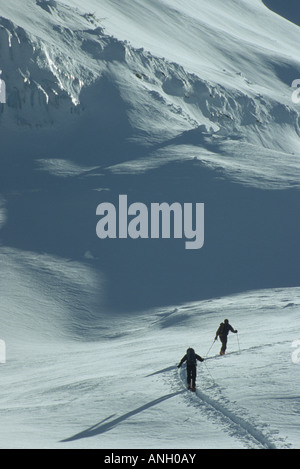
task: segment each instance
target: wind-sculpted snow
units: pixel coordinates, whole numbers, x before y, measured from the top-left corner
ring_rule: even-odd
[[[0,337],[1,387],[0,406],[2,447],[116,447],[179,447],[296,447],[299,441],[299,398],[297,388],[299,301],[299,154],[299,105],[294,98],[299,71],[298,28],[266,8],[261,0],[247,2],[208,0],[113,0],[13,0],[0,3],[0,238],[1,332]],[[195,233],[191,217],[176,227],[176,236],[158,236],[138,236],[142,227],[134,218],[135,230],[126,232],[135,206],[149,214],[153,203],[169,207],[175,202],[177,207],[201,207],[201,249],[187,250],[179,234]],[[202,354],[210,348],[218,324],[227,316],[241,333],[240,355],[233,337],[225,360],[210,357],[199,371],[197,396],[185,392],[174,368],[189,344]],[[99,207],[117,209],[118,202],[127,200],[121,237],[105,237],[105,222],[98,238]],[[144,234],[148,223],[146,215],[143,219]],[[219,353],[215,344],[211,355]],[[3,343],[7,351],[3,361]]]
[[[255,144],[261,141],[266,148],[277,150],[282,148],[282,139],[277,142],[276,133],[269,134],[267,127],[273,124],[286,125],[299,138],[299,123],[298,114],[292,107],[264,96],[242,72],[232,73],[232,79],[246,83],[242,90],[224,86],[213,80],[209,81],[187,71],[180,65],[155,56],[143,49],[136,49],[128,43],[107,34],[97,19],[75,10],[71,15],[78,29],[72,29],[62,21],[55,23],[52,18],[52,13],[63,19],[71,12],[55,2],[39,2],[44,10],[52,12],[47,39],[28,31],[3,16],[0,22],[1,47],[0,58],[7,85],[7,106],[2,109],[2,123],[10,117],[20,125],[32,126],[53,125],[57,119],[71,119],[70,114],[77,114],[74,125],[82,118],[82,112],[86,116],[94,115],[95,111],[82,94],[83,88],[87,89],[97,81],[97,86],[91,88],[94,95],[99,94],[97,106],[101,107],[101,102],[108,97],[101,91],[101,76],[106,76],[119,88],[124,105],[133,107],[128,117],[137,134],[142,132],[155,135],[157,131],[153,117],[158,113],[160,122],[167,117],[177,123],[178,130],[197,129],[206,131],[209,137],[219,136],[246,141]],[[149,106],[147,122],[141,119],[141,107]]]

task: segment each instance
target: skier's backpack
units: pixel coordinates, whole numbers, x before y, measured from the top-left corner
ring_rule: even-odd
[[[222,335],[225,334],[225,324],[223,323],[221,323],[218,329],[218,335]]]
[[[187,365],[189,366],[196,365],[196,356],[195,352],[193,348],[188,348],[187,351]]]

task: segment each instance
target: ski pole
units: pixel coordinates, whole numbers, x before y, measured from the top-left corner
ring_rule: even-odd
[[[216,384],[216,382],[211,373],[208,367],[205,362],[204,360],[204,364],[206,368],[208,373],[215,384]]]
[[[215,338],[207,353],[206,355],[207,357],[209,353],[214,344],[215,340]]]
[[[238,334],[237,332],[237,340],[238,344],[239,354],[241,352],[240,347],[239,339]]]

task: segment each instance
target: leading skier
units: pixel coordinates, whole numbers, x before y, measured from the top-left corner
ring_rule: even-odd
[[[226,350],[227,344],[227,340],[229,332],[230,331],[234,333],[235,333],[239,332],[233,328],[229,323],[228,319],[225,319],[223,323],[221,323],[216,333],[215,340],[215,342],[219,336],[222,345],[220,351],[220,355],[224,355]]]

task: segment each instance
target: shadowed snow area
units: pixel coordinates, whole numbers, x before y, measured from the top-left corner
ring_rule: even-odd
[[[288,0],[283,2],[280,0],[263,0],[264,5],[265,5],[271,10],[278,15],[284,18],[298,26],[300,26],[300,20],[299,3],[295,0]]]
[[[18,0],[0,3],[0,68],[6,87],[6,102],[0,103],[0,228],[1,338],[6,344],[6,360],[1,365],[0,413],[2,421],[1,448],[295,448],[299,446],[299,397],[297,393],[300,256],[299,252],[300,110],[292,83],[300,78],[298,21],[294,2],[228,0],[225,8],[223,0],[146,0],[86,0]],[[96,233],[98,204],[111,202],[118,211],[120,194],[127,195],[128,206],[137,202],[149,208],[154,203],[204,204],[204,245],[199,249],[186,249],[186,237],[154,238],[99,238]],[[208,359],[198,365],[198,387],[195,395],[185,390],[185,370],[176,368],[188,345]],[[240,332],[229,337],[228,355],[219,358],[219,342],[212,343],[216,331],[226,316]]]

